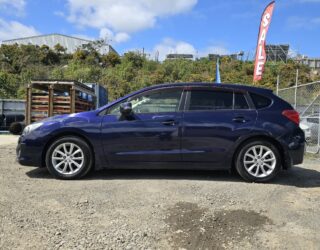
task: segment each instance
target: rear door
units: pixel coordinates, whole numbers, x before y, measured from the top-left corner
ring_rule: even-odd
[[[249,134],[255,124],[257,116],[257,111],[249,106],[249,99],[246,92],[235,92],[232,90],[216,88],[193,88],[187,91],[186,99],[186,103],[182,127],[182,160],[186,162],[208,162],[213,165],[221,166],[224,162],[233,145],[240,137]]]

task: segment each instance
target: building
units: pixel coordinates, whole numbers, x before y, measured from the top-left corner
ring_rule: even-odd
[[[166,59],[173,60],[180,59],[184,59],[193,60],[193,58],[194,58],[192,54],[179,54],[175,53],[177,54],[168,54],[166,55]]]
[[[243,51],[239,51],[241,52],[227,55],[214,54],[210,54],[208,55],[208,59],[211,61],[217,61],[218,58],[222,59],[223,58],[229,58],[233,60],[242,60],[243,58],[244,53]]]
[[[51,48],[52,48],[57,44],[59,44],[65,48],[67,53],[72,53],[76,51],[77,49],[83,45],[93,42],[93,41],[75,37],[59,34],[50,34],[46,35],[43,35],[28,37],[14,39],[2,41],[2,44],[10,45],[14,44],[18,44],[29,45],[27,44],[42,46],[42,45],[46,45]],[[109,52],[113,52],[118,54],[111,45],[107,44],[105,44],[98,50],[102,54],[108,54]]]
[[[266,59],[267,61],[280,62],[287,62],[289,49],[289,45],[266,45]]]
[[[294,57],[294,61],[298,62],[297,63],[306,65],[310,67],[311,69],[319,71],[320,69],[320,58],[310,58],[306,56],[299,56],[295,58]]]

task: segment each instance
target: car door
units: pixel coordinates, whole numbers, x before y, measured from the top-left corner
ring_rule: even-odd
[[[182,88],[163,88],[161,89],[151,90],[131,97],[110,107],[103,119],[101,129],[101,135],[102,143],[107,160],[111,165],[124,164],[130,163],[131,166],[138,162],[143,163],[170,162],[181,161],[180,146],[181,148],[181,127],[182,111],[180,111],[182,92]],[[133,111],[133,120],[121,119],[119,106],[124,102],[131,102]]]
[[[186,109],[184,113],[182,128],[182,160],[186,162],[208,162],[213,166],[221,166],[225,161],[227,156],[233,145],[240,137],[249,133],[252,129],[256,121],[257,113],[255,109],[251,109],[249,105],[247,94],[218,88],[194,88],[187,91],[186,104]]]

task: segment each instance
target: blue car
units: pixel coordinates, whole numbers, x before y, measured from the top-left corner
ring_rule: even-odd
[[[17,157],[20,165],[46,167],[54,177],[62,179],[75,179],[83,177],[92,169],[167,169],[236,170],[245,181],[264,182],[271,180],[283,169],[288,169],[293,165],[303,163],[305,140],[304,132],[299,128],[299,114],[286,102],[273,94],[271,90],[248,86],[232,84],[192,83],[173,83],[149,87],[128,95],[94,111],[52,117],[30,125],[25,128],[18,142]]]

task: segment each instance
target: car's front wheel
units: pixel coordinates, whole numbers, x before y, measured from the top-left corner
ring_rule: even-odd
[[[266,182],[272,179],[277,175],[281,168],[281,160],[278,149],[270,142],[260,140],[262,141],[253,141],[249,142],[242,147],[237,156],[235,164],[237,171],[244,180],[255,182]]]
[[[92,165],[92,154],[89,145],[82,139],[77,137],[71,136],[66,136],[58,139],[51,144],[47,151],[46,156],[46,165],[50,173],[57,178],[62,179],[78,179],[82,177],[88,173]]]

